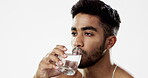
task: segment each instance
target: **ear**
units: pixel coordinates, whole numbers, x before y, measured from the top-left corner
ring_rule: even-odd
[[[106,49],[109,49],[113,47],[116,42],[117,39],[116,36],[109,36],[106,40],[106,44],[105,42],[106,46]]]

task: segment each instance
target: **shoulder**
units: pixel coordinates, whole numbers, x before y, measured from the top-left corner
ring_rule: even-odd
[[[126,71],[120,67],[118,67],[115,73],[115,77],[113,78],[135,78],[133,76]]]

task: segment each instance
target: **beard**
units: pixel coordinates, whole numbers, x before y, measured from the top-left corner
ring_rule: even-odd
[[[81,52],[82,55],[82,58],[80,63],[78,67],[79,68],[84,68],[89,67],[95,64],[104,56],[105,44],[104,42],[101,46],[96,48],[91,51],[93,52],[89,52],[89,55],[88,52],[85,51],[81,49],[82,54]]]

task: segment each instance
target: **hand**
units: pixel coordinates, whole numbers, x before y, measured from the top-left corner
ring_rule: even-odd
[[[55,64],[62,65],[63,64],[61,60],[56,56],[59,56],[65,58],[67,57],[65,53],[66,49],[67,50],[65,46],[61,45],[57,45],[53,50],[53,51],[49,53],[42,59],[40,63],[37,71],[35,76],[33,77],[36,78],[47,78],[57,76],[61,74],[61,73],[58,69],[59,67]]]

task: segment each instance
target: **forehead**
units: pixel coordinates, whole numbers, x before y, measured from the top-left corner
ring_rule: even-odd
[[[93,15],[80,13],[78,14],[74,17],[73,23],[73,27],[80,28],[89,26],[93,27],[97,29],[102,29],[100,20],[99,19],[99,18]]]

